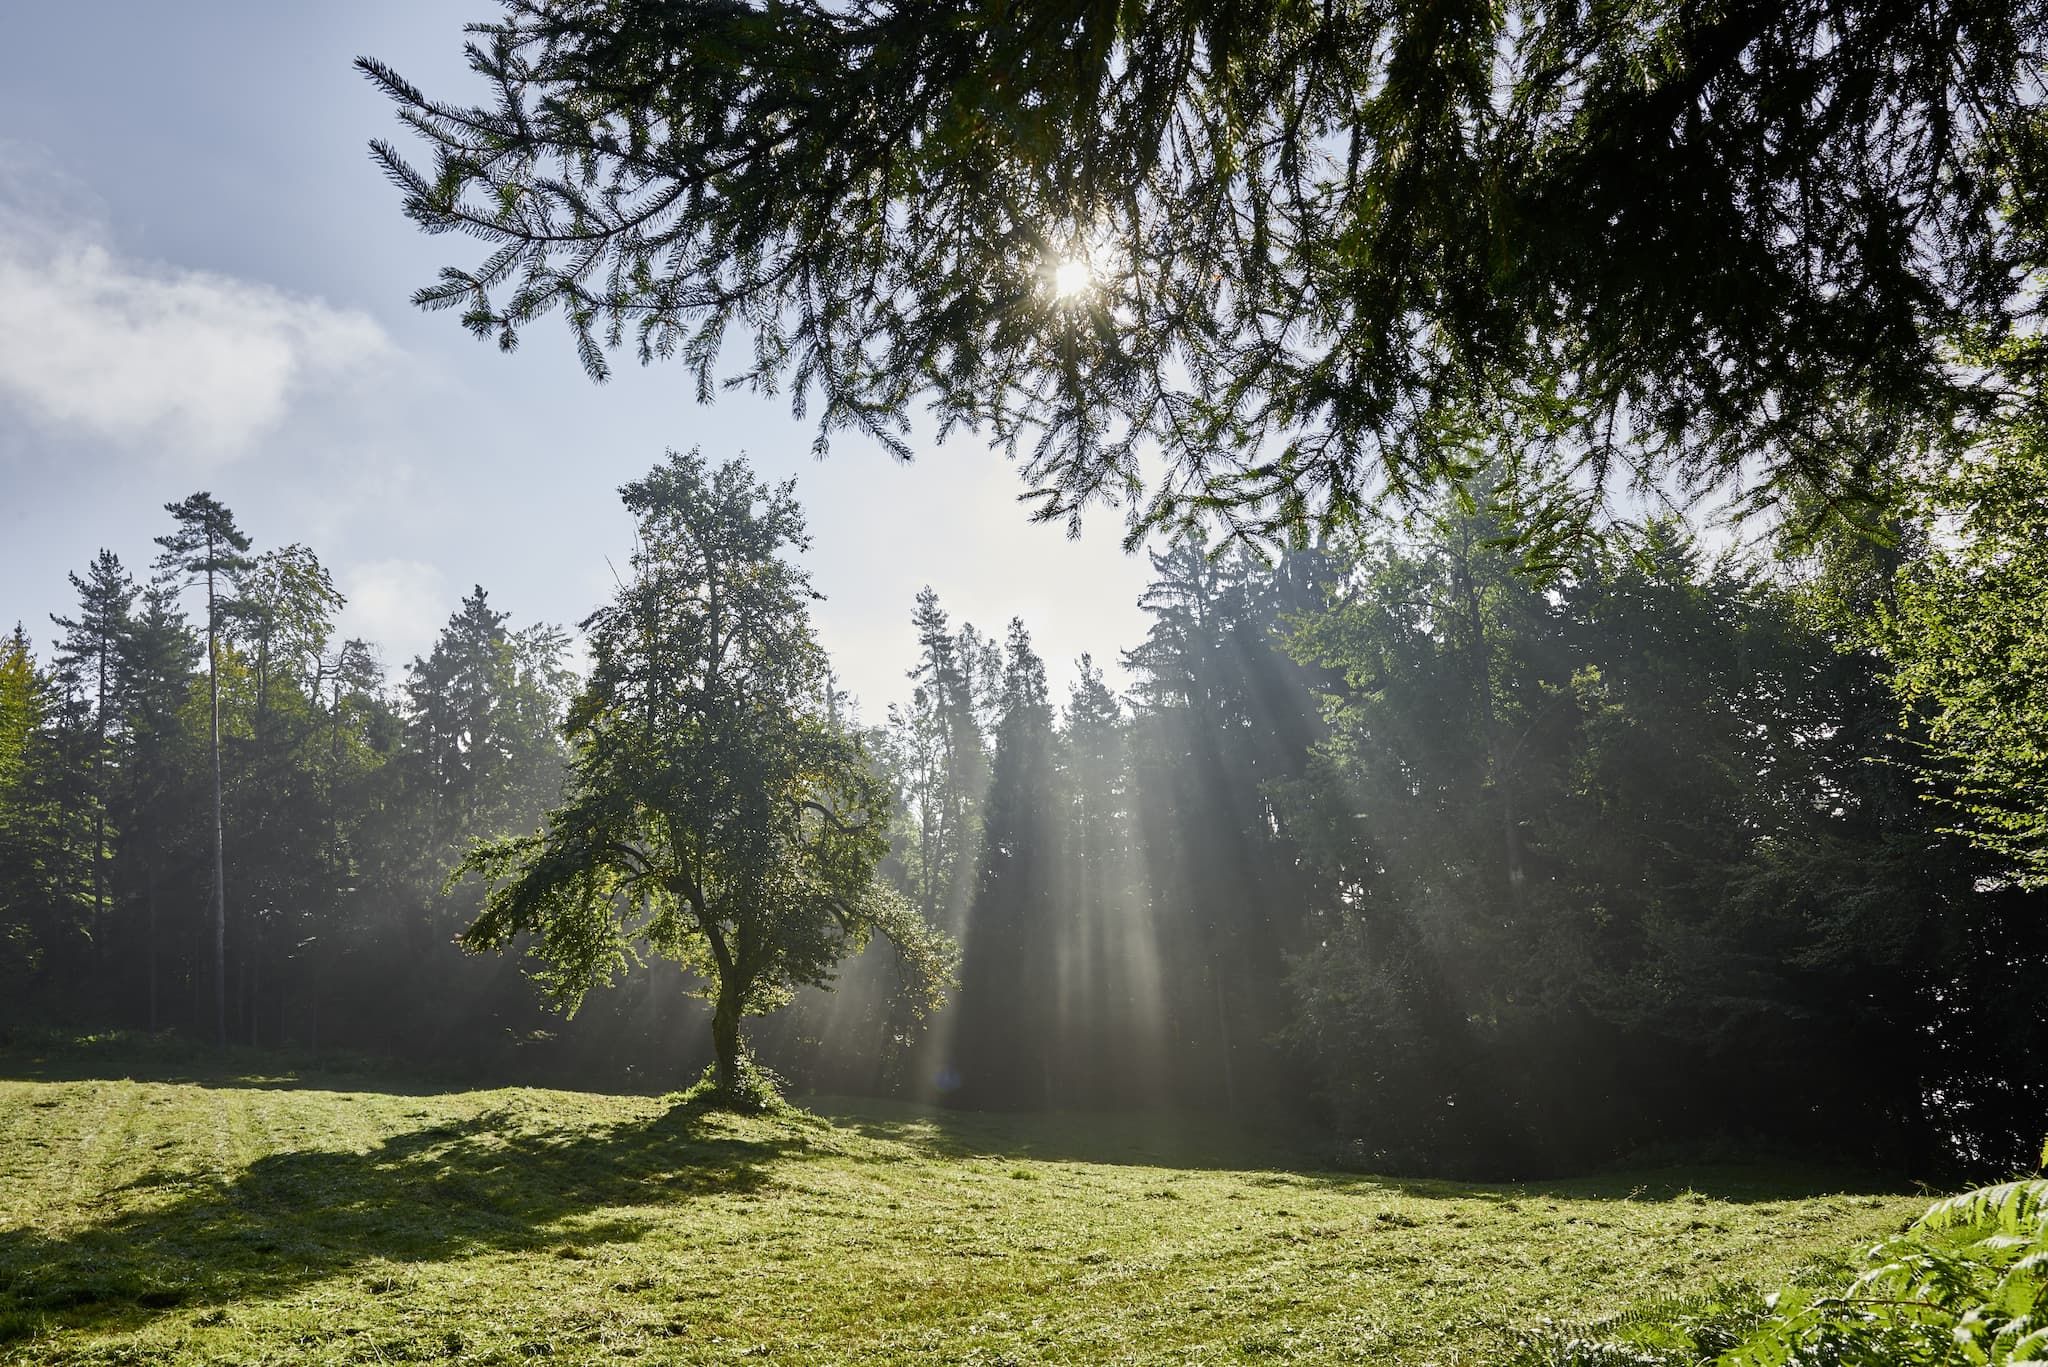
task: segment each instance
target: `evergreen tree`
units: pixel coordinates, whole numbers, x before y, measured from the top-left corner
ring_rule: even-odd
[[[102,548],[86,578],[73,574],[69,578],[81,601],[77,618],[52,617],[68,633],[58,645],[58,667],[72,680],[82,679],[92,695],[91,797],[94,844],[92,859],[93,919],[95,933],[105,933],[107,912],[106,868],[109,848],[107,827],[109,752],[117,716],[112,700],[119,686],[120,650],[129,630],[129,618],[138,590],[114,553]]]
[[[1577,1167],[1649,1142],[1696,1144],[1721,1135],[1842,1152],[1849,1135],[1872,1162],[1922,1162],[1935,1151],[1928,1096],[1996,1111],[2002,1153],[2013,1092],[1994,1102],[1942,1058],[1938,1040],[1971,1038],[1968,982],[1992,969],[1964,947],[1971,925],[1992,914],[1959,843],[1942,840],[1904,792],[1876,658],[1828,635],[1809,597],[1735,561],[1708,562],[1676,525],[1652,523],[1609,552],[1581,559],[1547,592],[1518,571],[1480,498],[1357,547],[1343,597],[1299,622],[1292,649],[1343,675],[1331,685],[1332,734],[1305,778],[1280,790],[1282,810],[1313,871],[1310,944],[1293,959],[1294,1018],[1287,1030],[1333,1117],[1371,1162],[1517,1173]]]
[[[1164,1034],[1167,1012],[1166,985],[1154,916],[1141,887],[1128,726],[1123,705],[1085,654],[1064,713],[1059,750],[1062,769],[1058,792],[1063,805],[1053,1015],[1047,1026],[1054,1032],[1061,1092],[1102,1106],[1163,1102]]]
[[[239,574],[238,593],[226,608],[227,636],[219,668],[227,753],[234,761],[228,793],[231,862],[238,871],[238,915],[231,919],[230,957],[234,1027],[248,1043],[259,1043],[267,1029],[282,1031],[294,1008],[294,948],[310,938],[334,904],[347,873],[333,861],[333,790],[323,779],[332,736],[318,694],[335,615],[345,603],[316,554],[300,544],[254,556]]]
[[[964,938],[958,1016],[952,1041],[952,1065],[961,1080],[955,1102],[994,1108],[1043,1107],[1053,1104],[1056,1026],[1040,1007],[1053,984],[1057,907],[1063,851],[1056,788],[1056,739],[1044,668],[1021,621],[1012,620],[1006,644],[1002,698],[979,862]]]
[[[158,579],[147,585],[121,645],[118,706],[122,720],[117,829],[121,832],[119,855],[122,872],[142,903],[144,956],[141,971],[146,1027],[153,1031],[162,1025],[163,897],[188,849],[193,809],[203,806],[194,787],[193,738],[184,725],[184,709],[194,687],[200,647],[169,583]]]
[[[496,732],[496,714],[510,695],[510,639],[504,625],[509,615],[489,608],[485,591],[477,585],[445,626],[428,657],[412,661],[404,687],[408,710],[408,749],[429,799],[429,837],[437,843],[468,835],[478,814],[477,805],[504,762]]]
[[[916,850],[919,887],[926,918],[957,935],[970,896],[980,833],[982,804],[991,772],[981,706],[991,668],[990,647],[968,623],[954,633],[934,591],[928,586],[919,592],[912,621],[918,636],[919,662],[909,675],[916,685],[908,717],[907,752],[923,757],[912,802],[919,822]]]
[[[227,1007],[225,861],[225,837],[220,724],[220,641],[230,590],[250,564],[243,554],[250,548],[250,540],[236,527],[231,511],[203,491],[166,507],[178,525],[176,531],[156,539],[162,551],[157,564],[161,572],[187,582],[200,581],[205,587],[209,709],[209,755],[212,771],[214,947],[214,975],[217,1043],[224,1048],[227,1041]]]
[[[1216,553],[1192,538],[1153,555],[1155,578],[1140,602],[1153,619],[1145,640],[1125,657],[1136,676],[1132,760],[1142,856],[1155,931],[1168,967],[1168,1032],[1173,1042],[1174,1094],[1186,1102],[1239,1107],[1276,1099],[1289,1085],[1267,1042],[1287,1017],[1284,956],[1299,938],[1303,901],[1300,862],[1272,794],[1302,770],[1320,722],[1306,675],[1279,652],[1277,633],[1285,613],[1319,596],[1312,550],[1287,559],[1276,572],[1239,549]]]
[[[66,797],[79,774],[77,754],[67,754],[62,731],[63,696],[51,674],[38,666],[25,631],[19,624],[0,650],[0,950],[0,981],[12,981],[11,1000],[25,1004],[30,990],[51,966],[52,952],[67,949],[83,929],[91,903],[89,874],[83,854],[89,846],[88,827],[77,820],[81,813]]]
[[[1472,429],[1581,452],[1590,474],[1741,485],[1765,504],[1805,486],[1854,495],[1893,458],[1995,395],[1980,370],[1950,363],[1952,338],[2028,334],[2043,251],[2045,0],[1597,6],[1548,0],[1513,5],[1225,3],[954,7],[942,19],[913,4],[651,4],[630,0],[511,0],[468,50],[490,98],[474,106],[437,102],[375,60],[359,62],[426,146],[428,166],[373,148],[421,228],[480,240],[475,264],[452,266],[417,298],[507,348],[542,314],[560,312],[591,375],[607,374],[611,346],[684,361],[708,398],[720,363],[743,354],[746,376],[818,415],[821,438],[848,426],[906,454],[900,423],[917,406],[1031,452],[1024,471],[1046,517],[1138,492],[1141,522],[1224,514],[1254,525],[1344,524],[1377,490],[1453,484],[1468,467]],[[1149,481],[1146,450],[1163,450],[1163,476]]]

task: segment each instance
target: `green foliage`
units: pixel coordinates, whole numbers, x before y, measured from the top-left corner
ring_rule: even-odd
[[[857,736],[836,722],[827,695],[826,659],[810,632],[808,579],[783,553],[808,544],[792,485],[761,486],[743,460],[712,470],[694,453],[670,458],[621,492],[640,529],[630,580],[584,624],[592,649],[592,673],[570,704],[566,732],[573,746],[565,801],[548,813],[544,831],[477,845],[450,876],[476,875],[489,887],[481,912],[462,940],[472,950],[501,949],[534,934],[546,984],[570,1009],[637,959],[640,944],[698,974],[714,1007],[712,1034],[720,1088],[735,1105],[756,1101],[744,1069],[741,1018],[782,1007],[796,987],[828,984],[838,963],[881,933],[905,956],[927,1004],[934,1004],[950,969],[946,941],[875,874],[887,851],[891,797]]]
[[[1332,732],[1300,779],[1267,785],[1310,869],[1307,944],[1292,957],[1293,1013],[1285,1031],[1342,1132],[1379,1163],[1515,1173],[1573,1168],[1648,1144],[1701,1144],[1724,1137],[1863,1153],[1924,1172],[1947,1142],[1986,1161],[2017,1161],[2009,1120],[2038,1116],[2038,1068],[1984,1069],[1978,1049],[2021,1024],[2005,1016],[2008,965],[2039,962],[2026,914],[1976,887],[1988,863],[1938,831],[1899,760],[1881,659],[1830,631],[1809,590],[1733,557],[1710,562],[1680,526],[1654,522],[1580,558],[1548,588],[1524,575],[1489,499],[1443,500],[1397,529],[1356,541],[1332,602],[1293,618],[1290,648],[1331,675],[1325,708]]]
[[[2048,398],[2037,393],[2031,404],[1983,445],[1960,458],[1925,491],[1915,519],[1932,534],[1929,553],[1904,567],[1878,633],[1894,669],[1893,687],[1924,740],[1924,769],[1930,796],[1952,813],[1970,839],[1999,857],[2012,879],[2027,887],[2048,887],[2048,529]]]
[[[374,153],[423,230],[481,239],[483,254],[415,296],[509,350],[535,319],[559,312],[594,377],[617,346],[686,365],[707,400],[723,378],[817,406],[821,438],[850,427],[901,453],[914,405],[1019,447],[1043,518],[1113,498],[1142,526],[1219,512],[1263,530],[1348,520],[1371,494],[1458,479],[1476,433],[1569,449],[1590,468],[1698,486],[1733,480],[1764,504],[1799,488],[1867,491],[1893,455],[1985,398],[1944,344],[1972,327],[2002,338],[2028,317],[2048,154],[2038,74],[2048,60],[2048,11],[2039,0],[1746,4],[1235,3],[873,4],[506,0],[498,20],[474,26],[469,61],[492,95],[476,107],[435,101],[378,61],[359,62],[426,146],[423,166],[380,141]],[[1064,293],[1061,266],[1085,262],[1089,287]],[[1167,472],[1152,480],[1139,456],[1159,442]]]
[[[1186,1103],[1255,1108],[1297,1104],[1300,1082],[1271,1042],[1291,1010],[1285,955],[1301,948],[1312,873],[1294,841],[1291,817],[1273,800],[1274,789],[1298,776],[1321,729],[1311,674],[1277,650],[1278,632],[1291,614],[1320,603],[1331,565],[1316,549],[1288,552],[1270,566],[1244,548],[1190,536],[1151,556],[1155,576],[1140,603],[1151,618],[1146,638],[1124,657],[1135,678],[1130,753],[1136,858],[1144,874],[1143,925],[1155,938],[1160,986],[1154,989],[1155,1028],[1172,1041],[1164,1077],[1149,1084]]]
[[[86,791],[79,781],[83,768],[69,743],[82,729],[54,678],[36,664],[26,632],[19,625],[0,645],[0,985],[14,998],[67,951],[75,954],[91,930],[93,837]]]
[[[1824,1291],[1797,1284],[1766,1296],[1744,1287],[1722,1288],[1708,1297],[1654,1306],[1572,1333],[1551,1329],[1535,1332],[1509,1360],[1513,1367],[1778,1367],[1977,1367],[2048,1359],[2048,1182],[2032,1179],[1982,1188],[1934,1203],[1905,1233],[1877,1242],[1847,1285]]]
[[[731,1079],[724,1077],[716,1061],[708,1065],[698,1079],[680,1093],[678,1099],[685,1106],[703,1106],[753,1114],[769,1113],[799,1115],[800,1111],[786,1100],[787,1083],[750,1051],[742,1050]]]

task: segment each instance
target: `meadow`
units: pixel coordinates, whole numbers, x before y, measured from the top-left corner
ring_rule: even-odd
[[[1647,1302],[1727,1283],[1833,1278],[1860,1246],[1902,1227],[1926,1199],[1831,1172],[1725,1167],[1624,1171],[1578,1180],[1483,1186],[1327,1171],[1270,1137],[1159,1117],[962,1115],[871,1101],[808,1100],[804,1112],[738,1118],[662,1099],[534,1089],[454,1090],[300,1067],[263,1054],[160,1056],[121,1045],[0,1052],[0,1363],[903,1363],[1484,1363],[1541,1316],[1588,1325]]]

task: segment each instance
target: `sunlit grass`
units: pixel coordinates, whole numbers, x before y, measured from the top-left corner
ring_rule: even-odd
[[[860,1363],[1456,1362],[1484,1360],[1509,1323],[1542,1312],[1578,1319],[1727,1278],[1779,1279],[1896,1228],[1925,1202],[1889,1194],[1805,1195],[1843,1183],[1814,1175],[1694,1168],[1513,1188],[1402,1181],[1274,1166],[1229,1126],[1172,1127],[1150,1119],[957,1117],[888,1104],[819,1103],[831,1115],[744,1119],[677,1109],[660,1100],[522,1089],[405,1094],[332,1078],[242,1075],[192,1081],[102,1080],[0,1054],[0,1172],[0,1362],[709,1362]]]

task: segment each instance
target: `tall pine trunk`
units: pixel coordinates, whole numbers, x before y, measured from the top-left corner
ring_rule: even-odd
[[[152,850],[148,868],[146,890],[147,918],[147,969],[148,1029],[153,1034],[159,1029],[159,949],[157,903],[157,884],[155,856]]]
[[[224,827],[217,645],[217,620],[214,570],[209,566],[207,573],[208,657],[213,815],[213,867],[216,1035],[218,1047],[224,1050],[227,1045],[226,994],[226,928],[224,878]]]
[[[101,972],[105,973],[106,949],[113,939],[106,924],[105,864],[106,860],[106,784],[104,766],[108,696],[108,642],[104,636],[100,641],[93,769],[95,843],[93,862],[94,936],[100,946]]]

